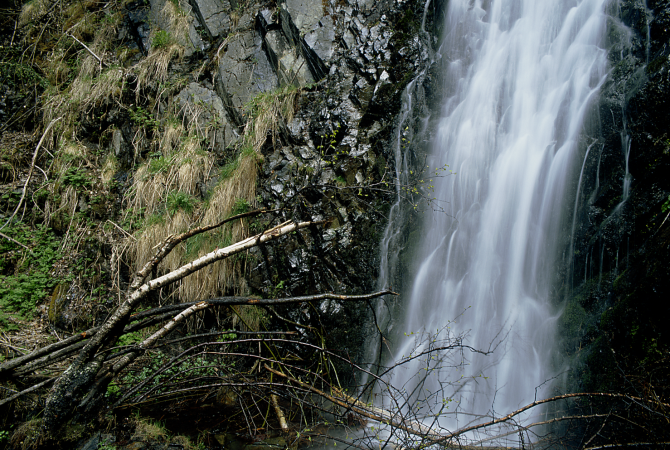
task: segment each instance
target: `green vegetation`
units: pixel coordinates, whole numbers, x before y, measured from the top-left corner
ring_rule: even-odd
[[[119,380],[119,385],[132,386],[150,379],[144,388],[151,389],[156,393],[169,392],[173,385],[183,378],[190,377],[214,377],[218,376],[217,369],[220,365],[213,364],[212,360],[202,356],[193,356],[179,360],[176,364],[171,364],[171,358],[161,352],[150,353],[150,359],[146,365],[141,369],[127,374]],[[159,374],[155,373],[164,366],[168,367]],[[231,363],[232,368],[235,363]]]
[[[163,157],[162,155],[157,158],[152,158],[149,162],[149,166],[148,164],[147,170],[150,174],[154,174],[162,172],[167,170],[167,168],[171,165],[173,161],[168,158]]]
[[[84,170],[77,168],[71,167],[63,174],[62,179],[64,185],[68,185],[79,188],[85,188],[91,186],[91,182],[88,176]]]
[[[4,84],[10,86],[19,91],[30,91],[35,85],[45,90],[49,85],[48,81],[42,76],[30,65],[25,62],[21,51],[19,47],[0,46],[0,85]]]
[[[192,213],[195,207],[196,203],[196,199],[186,193],[179,191],[173,191],[168,194],[166,202],[167,209],[170,214],[173,214],[180,210],[184,211],[188,214]]]
[[[249,202],[246,200],[241,198],[237,198],[232,208],[231,213],[230,215],[233,216],[245,213],[251,210],[251,206]]]
[[[153,115],[148,111],[142,107],[138,107],[129,111],[130,119],[136,124],[141,127],[146,128],[149,130],[159,129],[160,124],[159,120],[155,119]]]
[[[172,37],[168,32],[164,30],[159,30],[154,36],[152,40],[152,47],[157,48],[167,48],[172,42]]]
[[[234,160],[222,166],[220,170],[220,176],[221,180],[225,180],[231,178],[239,166],[239,158],[235,158]]]
[[[6,239],[0,239],[0,252],[3,256],[0,260],[0,329],[16,329],[16,325],[9,320],[10,316],[20,319],[32,319],[36,305],[45,298],[59,281],[51,273],[54,263],[62,256],[59,247],[59,243],[51,231],[42,225],[37,225],[32,229],[23,223],[4,228],[3,233],[27,247],[28,249]]]

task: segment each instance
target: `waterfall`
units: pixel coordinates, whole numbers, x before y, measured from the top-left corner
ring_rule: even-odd
[[[574,196],[587,143],[580,138],[583,123],[607,74],[607,55],[602,43],[607,21],[604,0],[450,0],[448,6],[442,51],[447,92],[428,162],[431,169],[449,165],[456,175],[434,179],[435,197],[448,201],[445,212],[425,213],[422,241],[417,251],[417,272],[406,296],[405,312],[395,325],[408,335],[447,329],[452,336],[464,336],[464,343],[474,348],[496,350],[488,356],[465,351],[461,362],[450,368],[447,364],[418,377],[427,362],[419,358],[396,369],[391,384],[407,392],[415,392],[411,401],[443,401],[453,406],[443,409],[440,425],[453,429],[471,422],[473,415],[506,414],[542,395],[555,373],[552,364],[556,320],[561,311],[551,300],[572,223]],[[396,361],[416,350],[416,339],[398,337]]]

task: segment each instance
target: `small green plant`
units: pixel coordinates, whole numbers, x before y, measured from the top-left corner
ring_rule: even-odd
[[[670,210],[670,196],[668,196],[668,198],[664,203],[662,206],[662,212],[664,213]]]
[[[82,188],[91,187],[91,182],[88,176],[84,170],[77,168],[71,167],[62,175],[62,181],[64,185],[69,185],[75,187]]]
[[[236,216],[234,215],[242,214],[248,212],[251,208],[251,207],[250,203],[246,200],[241,198],[236,198],[235,202],[231,211],[231,216]]]
[[[13,329],[17,326],[7,320],[11,316],[26,319],[31,318],[38,303],[46,298],[54,287],[60,280],[52,276],[51,271],[56,261],[61,258],[60,245],[52,232],[41,224],[32,229],[23,223],[4,228],[3,233],[26,247],[22,247],[11,241],[4,239],[0,240],[0,254],[4,255],[0,260],[0,307],[0,328]]]
[[[195,198],[183,192],[179,191],[174,191],[168,194],[166,203],[167,205],[168,212],[172,214],[176,213],[178,210],[182,210],[188,214],[192,213],[195,207],[196,202]]]
[[[152,40],[152,48],[166,48],[172,43],[172,38],[168,32],[164,30],[159,30],[154,36]]]
[[[16,90],[22,96],[21,92],[29,92],[32,87],[36,86],[42,89],[46,89],[49,85],[47,80],[36,72],[34,68],[23,61],[22,52],[19,46],[0,46],[0,84],[4,84],[9,86]]]
[[[222,166],[220,170],[220,178],[223,180],[230,178],[238,168],[239,166],[239,159],[235,157],[235,160]]]
[[[135,109],[129,111],[130,119],[136,124],[141,127],[151,130],[158,129],[161,123],[156,119],[153,116],[150,112],[140,106]]]
[[[5,442],[8,438],[9,436],[9,432],[6,430],[0,430],[0,443],[1,443]]]
[[[165,170],[170,166],[172,162],[170,159],[161,156],[157,158],[152,158],[149,162],[147,169],[149,173],[154,174],[159,173]]]
[[[108,386],[107,389],[106,397],[109,398],[115,398],[119,396],[120,390],[119,386],[117,385],[115,381],[111,381]]]

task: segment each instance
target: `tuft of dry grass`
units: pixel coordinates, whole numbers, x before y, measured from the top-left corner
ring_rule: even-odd
[[[21,424],[14,432],[9,441],[10,446],[13,448],[25,450],[36,448],[41,444],[41,427],[42,423],[41,419],[34,419]]]
[[[299,88],[292,86],[285,86],[274,91],[259,94],[245,106],[252,118],[247,123],[244,133],[244,140],[245,144],[250,145],[256,152],[260,152],[270,133],[274,144],[280,127],[284,126],[293,120],[297,100],[299,96],[300,92]]]
[[[42,16],[49,9],[50,3],[48,0],[32,0],[32,1],[25,3],[22,8],[19,17],[18,26],[22,27],[28,23]]]
[[[198,184],[204,181],[212,167],[214,160],[212,155],[202,150],[197,139],[192,137],[186,137],[176,152],[173,147],[179,140],[179,132],[184,130],[178,127],[170,127],[161,140],[161,157],[152,159],[139,167],[135,173],[130,204],[135,211],[143,207],[147,215],[156,214],[167,198],[168,192],[179,191],[192,196],[199,194]]]
[[[144,441],[164,441],[169,438],[169,434],[165,428],[158,422],[152,422],[146,419],[138,417],[134,418],[135,426],[135,430],[132,438]]]
[[[136,91],[136,97],[139,101],[142,90],[149,82],[154,82],[158,85],[166,82],[168,78],[168,70],[170,62],[174,59],[180,60],[184,56],[185,50],[183,45],[171,39],[170,42],[159,46],[153,46],[150,50],[149,55],[136,66],[138,71]]]
[[[125,74],[123,70],[119,68],[110,68],[101,73],[94,81],[93,86],[88,98],[84,104],[86,108],[103,102],[111,98],[121,99],[123,90],[125,86]]]
[[[165,22],[169,31],[176,41],[184,47],[190,43],[188,32],[190,26],[191,16],[190,14],[191,8],[187,1],[174,2],[170,0],[165,2],[163,9],[159,13],[161,17]]]
[[[135,268],[141,267],[152,257],[156,250],[156,247],[170,235],[185,232],[192,226],[193,222],[189,214],[180,210],[171,215],[155,216],[148,218],[150,223],[142,232],[138,239],[130,249],[130,255]],[[180,267],[183,263],[183,259],[186,249],[184,245],[179,245],[162,261],[159,267],[159,271],[170,271]]]
[[[118,161],[116,157],[113,153],[107,154],[107,156],[102,166],[101,171],[101,180],[103,184],[108,185],[112,180],[114,176],[119,170],[119,165]]]
[[[63,136],[70,136],[74,135],[75,124],[81,114],[87,112],[93,107],[113,98],[120,99],[125,85],[126,78],[122,69],[114,67],[102,71],[99,62],[92,56],[86,53],[77,76],[66,90],[61,92],[56,88],[52,90],[51,95],[46,95],[43,108],[44,116],[44,122],[48,123],[59,116],[63,118],[57,126]],[[57,59],[51,64],[56,66],[60,64]]]

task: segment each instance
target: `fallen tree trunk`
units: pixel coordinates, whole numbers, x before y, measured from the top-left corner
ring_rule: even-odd
[[[131,287],[138,286],[130,291],[125,300],[97,331],[94,335],[80,351],[76,359],[55,382],[46,401],[43,419],[44,430],[49,434],[55,433],[65,421],[76,418],[76,411],[88,411],[95,404],[111,379],[107,377],[98,380],[98,375],[103,366],[105,356],[100,350],[114,345],[128,322],[133,309],[151,292],[171,284],[215,262],[242,252],[304,228],[318,225],[325,222],[285,222],[279,226],[226,247],[211,252],[171,272],[140,284],[170,251],[178,243],[196,234],[216,227],[204,227],[183,234],[175,238],[171,237],[159,250],[154,258],[138,272]],[[224,221],[216,226],[223,225]]]

